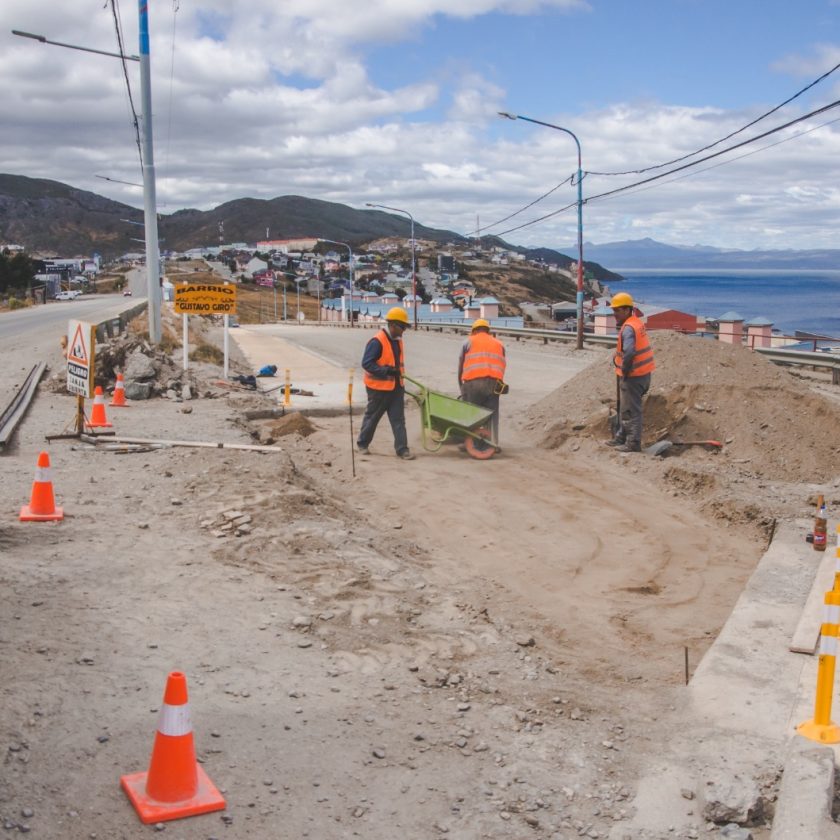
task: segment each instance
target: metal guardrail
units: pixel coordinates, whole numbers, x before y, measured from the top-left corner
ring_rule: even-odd
[[[544,344],[554,341],[570,343],[576,341],[576,333],[572,331],[544,330],[523,328],[493,327],[493,334],[511,337],[517,340],[526,339],[537,339],[542,340]],[[438,332],[449,331],[465,334],[469,334],[471,327],[470,323],[422,321],[418,325],[418,330]],[[605,346],[614,346],[616,342],[616,336],[604,336],[584,333],[584,343],[595,344]],[[352,326],[347,322],[322,320],[305,322],[305,326],[324,326],[342,328],[348,328]],[[357,322],[353,324],[353,328],[368,329],[380,329],[383,324],[374,322]]]
[[[840,384],[840,353],[799,351],[793,350],[786,350],[782,348],[774,348],[756,347],[755,351],[767,357],[775,364],[801,366],[827,369],[832,371],[832,384]]]
[[[815,352],[791,350],[776,348],[754,347],[755,352],[761,353],[775,364],[819,368],[832,371],[832,384],[840,384],[840,353]],[[576,343],[576,333],[572,331],[544,330],[539,329],[494,327],[493,334],[521,340],[541,340],[544,345],[553,342]],[[450,331],[468,335],[471,328],[470,324],[425,321],[418,324],[418,329],[429,332],[439,332]],[[584,332],[584,344],[612,347],[616,345],[616,336],[588,334]],[[322,321],[307,323],[314,325],[350,328],[351,324],[344,322]],[[353,326],[357,328],[380,328],[381,324],[370,322],[356,322]]]

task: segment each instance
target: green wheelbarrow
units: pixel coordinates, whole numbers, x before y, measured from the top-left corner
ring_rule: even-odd
[[[501,449],[490,441],[490,420],[493,414],[492,410],[431,390],[412,378],[405,376],[406,382],[411,383],[417,390],[406,387],[406,393],[416,401],[420,409],[423,445],[426,450],[436,452],[447,442],[462,436],[467,453],[472,457],[484,461]]]

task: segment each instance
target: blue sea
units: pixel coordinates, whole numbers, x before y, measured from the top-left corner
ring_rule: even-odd
[[[791,335],[797,330],[840,338],[840,271],[710,270],[650,269],[613,269],[626,278],[625,282],[610,284],[611,291],[627,291],[640,301],[649,305],[674,309],[713,318],[733,310],[744,317],[747,321],[760,316],[772,321],[776,329]]]

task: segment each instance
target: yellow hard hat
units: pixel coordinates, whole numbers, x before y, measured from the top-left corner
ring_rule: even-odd
[[[489,321],[479,318],[474,321],[470,330],[474,331],[480,328],[485,328],[489,329],[490,325]]]
[[[409,320],[407,312],[404,308],[397,306],[399,307],[394,307],[389,310],[386,316],[386,321],[391,321],[398,322],[406,326],[409,326]]]
[[[630,294],[623,292],[621,292],[614,295],[610,303],[610,308],[625,307],[633,307],[634,303]]]

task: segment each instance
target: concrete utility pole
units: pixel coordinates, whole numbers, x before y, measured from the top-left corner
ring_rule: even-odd
[[[144,207],[148,310],[149,316],[149,341],[155,345],[161,340],[161,272],[157,220],[153,147],[148,15],[148,0],[139,0],[139,26],[140,56],[120,54],[49,40],[45,36],[14,30],[13,34],[47,44],[133,61],[140,62],[142,114],[142,140]]]
[[[149,327],[149,339],[152,344],[159,344],[162,335],[161,320],[161,294],[160,261],[156,201],[156,188],[152,128],[152,111],[148,7],[148,0],[139,0],[139,32],[142,120],[143,176],[148,311]]]

